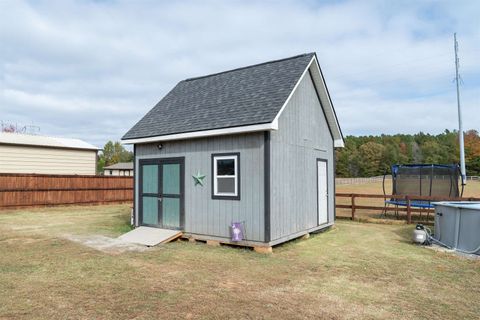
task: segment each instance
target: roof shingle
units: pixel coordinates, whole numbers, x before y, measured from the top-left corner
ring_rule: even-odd
[[[272,61],[201,77],[187,79],[180,82],[152,109],[124,135],[122,139],[132,139],[199,131],[268,123],[273,121],[313,57],[315,53],[308,53],[285,59]]]

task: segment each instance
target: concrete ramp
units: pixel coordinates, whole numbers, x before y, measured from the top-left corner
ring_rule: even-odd
[[[182,232],[177,230],[162,229],[158,228],[148,227],[141,226],[125,234],[121,235],[118,239],[130,243],[139,244],[147,246],[153,246],[157,245],[161,243],[166,243],[178,238],[182,235]]]

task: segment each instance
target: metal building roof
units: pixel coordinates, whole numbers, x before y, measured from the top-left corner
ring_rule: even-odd
[[[100,150],[97,147],[84,141],[78,139],[64,138],[54,137],[39,135],[24,134],[18,133],[14,133],[0,132],[0,144],[23,145],[34,146],[38,146],[60,148],[82,149],[89,150]]]
[[[104,167],[104,169],[121,170],[133,170],[133,162],[121,162],[108,166]]]

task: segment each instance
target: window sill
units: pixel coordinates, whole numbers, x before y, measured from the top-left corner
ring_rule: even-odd
[[[239,195],[235,196],[231,195],[232,196],[226,195],[212,195],[212,199],[217,200],[240,200],[240,196]]]

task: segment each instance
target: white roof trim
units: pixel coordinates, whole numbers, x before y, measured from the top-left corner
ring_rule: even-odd
[[[343,138],[341,139],[335,139],[334,142],[334,147],[337,148],[341,148],[345,147],[344,141]]]
[[[315,55],[311,60],[307,66],[299,79],[290,93],[280,110],[277,114],[273,121],[273,123],[277,123],[277,127],[278,125],[278,120],[281,115],[288,104],[294,93],[299,85],[300,84],[307,73],[312,63],[315,59]]]
[[[219,129],[208,130],[191,132],[158,136],[142,138],[130,139],[126,139],[122,141],[122,144],[128,144],[147,143],[156,142],[185,139],[206,137],[224,135],[241,133],[274,130],[278,130],[278,126],[273,123],[270,123],[255,125],[235,127]]]
[[[321,105],[324,110],[327,119],[326,119],[332,133],[334,141],[334,147],[344,147],[344,142],[343,138],[338,121],[325,84],[316,56],[313,56],[310,62],[294,87],[284,104],[275,118],[273,122],[278,128],[278,120],[299,85],[309,70],[311,71],[312,75],[312,81],[314,81],[315,85],[320,91],[318,94],[320,98]]]
[[[312,77],[319,90],[318,94],[319,94],[322,105],[323,108],[334,139],[334,147],[344,147],[344,141],[343,137],[338,120],[327,89],[319,64],[315,55],[314,59],[315,63],[314,62],[315,67],[311,66]]]

